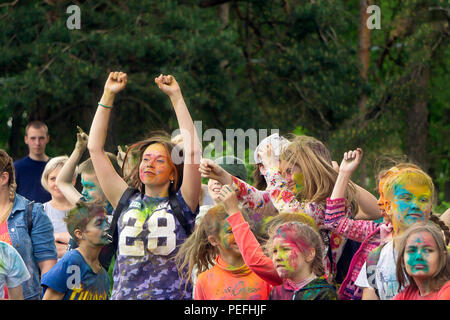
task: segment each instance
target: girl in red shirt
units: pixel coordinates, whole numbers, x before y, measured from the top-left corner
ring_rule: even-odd
[[[394,300],[450,300],[450,259],[447,246],[450,239],[444,237],[440,228],[432,222],[423,222],[411,226],[405,233],[401,242],[397,264],[397,278],[401,287],[406,287],[403,291],[399,292],[394,298]],[[406,281],[410,282],[408,286],[405,285]]]

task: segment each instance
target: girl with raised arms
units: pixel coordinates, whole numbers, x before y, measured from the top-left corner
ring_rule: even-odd
[[[201,146],[196,134],[193,123],[177,81],[171,76],[161,75],[154,80],[161,91],[168,95],[174,108],[184,142],[184,164],[173,160],[172,155],[177,151],[169,136],[154,136],[133,145],[139,152],[139,160],[131,173],[130,183],[139,190],[128,201],[118,220],[117,227],[119,241],[116,262],[114,270],[114,282],[111,299],[192,299],[192,289],[184,290],[184,280],[180,279],[173,257],[177,254],[178,248],[186,239],[188,235],[174,213],[174,209],[169,200],[175,198],[184,218],[192,228],[198,208],[201,180],[198,170],[198,165],[201,154]],[[127,74],[120,72],[111,72],[106,82],[103,95],[99,103],[89,134],[88,147],[95,171],[103,191],[111,205],[116,208],[128,185],[115,171],[105,154],[104,147],[108,124],[114,101],[115,95],[125,88],[127,81]]]

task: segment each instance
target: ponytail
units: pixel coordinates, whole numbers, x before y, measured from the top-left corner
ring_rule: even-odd
[[[433,214],[431,214],[429,220],[436,224],[438,226],[439,226],[443,233],[445,238],[445,242],[448,247],[450,240],[450,231],[448,226],[437,216]]]
[[[218,249],[210,243],[208,238],[210,235],[217,236],[220,230],[220,223],[226,219],[227,215],[223,206],[221,205],[217,205],[208,210],[208,211],[194,231],[180,247],[174,259],[182,282],[186,279],[185,288],[186,289],[188,284],[191,280],[194,267],[198,268],[198,274],[207,270],[215,263],[215,260],[219,253]]]

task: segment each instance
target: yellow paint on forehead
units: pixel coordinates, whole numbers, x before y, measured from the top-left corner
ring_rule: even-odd
[[[144,155],[149,153],[153,153],[154,154],[158,153],[167,157],[168,156],[168,152],[167,151],[163,145],[159,143],[153,143],[146,148],[144,152]]]
[[[427,185],[414,183],[405,183],[403,186],[406,190],[416,196],[416,197],[423,196],[431,197],[431,191],[429,187]]]

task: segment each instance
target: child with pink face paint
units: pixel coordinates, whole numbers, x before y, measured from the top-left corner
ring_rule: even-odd
[[[397,277],[401,287],[406,287],[394,297],[394,300],[450,300],[450,258],[448,245],[449,239],[444,237],[439,227],[433,223],[418,223],[407,230],[402,237],[399,247],[399,257],[397,261]]]
[[[256,274],[271,285],[272,289],[269,299],[274,300],[337,300],[336,287],[324,280],[325,271],[323,263],[323,244],[320,236],[315,228],[300,222],[287,222],[273,225],[269,232],[269,239],[266,245],[270,258],[264,254],[263,250],[251,230],[249,224],[245,220],[237,205],[237,197],[230,185],[225,185],[222,189],[219,199],[223,202],[228,215],[227,220],[231,226],[237,244],[245,262]]]

